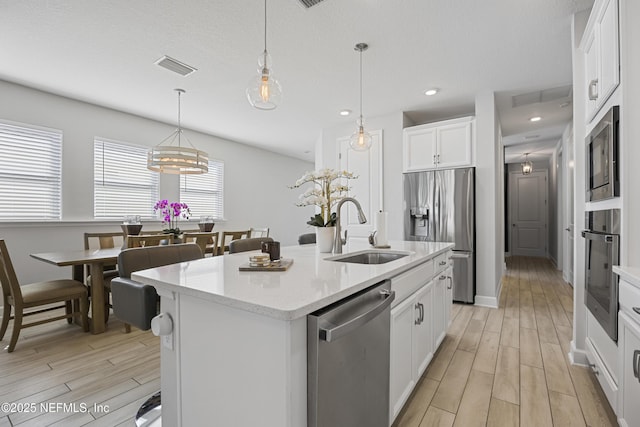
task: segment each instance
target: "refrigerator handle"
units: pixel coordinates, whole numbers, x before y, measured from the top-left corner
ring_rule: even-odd
[[[472,192],[471,193],[472,178],[472,174],[468,172],[467,177],[468,182],[467,189],[467,206],[468,214],[466,215],[467,225],[467,230],[469,246],[471,250],[475,250],[475,245],[472,239],[472,231],[471,225],[472,227],[471,220],[472,217],[471,212],[472,202],[471,198]],[[475,207],[474,209],[473,216],[475,216]],[[475,188],[474,191],[475,193]]]
[[[462,252],[464,253],[458,252],[453,252],[450,257],[452,259],[467,259],[471,257],[471,253],[469,252]]]
[[[387,291],[385,290],[380,292],[384,298],[381,303],[377,305],[369,311],[362,314],[341,324],[329,329],[321,328],[319,330],[319,338],[324,341],[331,342],[369,322],[371,320],[377,316],[389,306],[395,298],[395,291]]]

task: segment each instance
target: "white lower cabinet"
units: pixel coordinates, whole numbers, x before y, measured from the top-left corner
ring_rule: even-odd
[[[445,314],[445,333],[451,324],[451,314],[453,299],[453,292],[452,288],[453,280],[453,267],[449,266],[445,272],[446,279],[445,294],[444,308]]]
[[[434,282],[429,282],[399,304],[391,310],[390,396],[390,425],[401,410],[410,395],[412,390],[433,357],[432,319]]]
[[[638,400],[640,393],[640,324],[633,321],[625,313],[619,312],[619,330],[621,358],[621,387],[622,391],[621,398],[621,404],[619,416],[619,424],[622,426],[640,426],[640,406]]]

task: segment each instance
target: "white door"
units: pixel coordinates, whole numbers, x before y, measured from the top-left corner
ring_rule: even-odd
[[[546,257],[548,236],[547,227],[547,170],[543,171],[535,171],[527,176],[517,172],[511,172],[510,177],[510,188],[509,193],[512,230],[511,236],[512,254],[516,255]]]
[[[348,236],[355,237],[367,237],[374,229],[374,223],[375,213],[383,209],[382,187],[383,174],[382,163],[382,130],[370,132],[372,139],[372,144],[370,149],[366,151],[355,151],[349,148],[349,137],[338,139],[339,149],[338,165],[340,170],[346,170],[357,175],[358,179],[346,180],[342,183],[350,186],[349,196],[359,201],[368,221],[364,224],[360,224],[357,215],[357,211],[353,203],[348,202],[341,208],[341,225],[343,230],[348,230]]]
[[[408,398],[415,384],[412,368],[412,346],[414,322],[417,317],[415,307],[415,299],[411,297],[402,302],[391,310],[390,317],[391,328],[390,341],[390,421],[393,421],[400,411]]]
[[[565,209],[563,223],[565,224],[563,236],[565,238],[564,247],[564,258],[563,277],[566,282],[574,284],[574,274],[573,270],[574,260],[574,234],[575,228],[574,221],[574,181],[575,177],[574,158],[574,142],[573,133],[571,132],[568,138],[566,154],[564,158],[565,165],[562,166],[566,172],[565,187]]]

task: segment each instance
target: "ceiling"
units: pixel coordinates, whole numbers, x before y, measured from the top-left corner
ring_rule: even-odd
[[[0,78],[54,93],[174,124],[177,115],[175,87],[187,90],[182,99],[182,123],[186,127],[313,162],[314,146],[324,128],[354,122],[358,111],[358,55],[353,48],[358,41],[370,44],[363,56],[363,110],[365,119],[402,111],[418,123],[473,113],[476,93],[494,90],[506,145],[515,146],[524,143],[557,141],[571,117],[571,106],[562,108],[557,100],[513,107],[513,96],[571,85],[571,14],[592,6],[593,0],[326,0],[308,9],[297,0],[270,0],[268,4],[268,49],[273,59],[273,72],[283,86],[283,103],[273,111],[260,111],[249,106],[244,90],[256,71],[256,61],[263,48],[263,2],[259,0],[224,1],[220,0],[109,0],[0,0]],[[198,69],[186,78],[154,65],[165,54]],[[436,86],[441,92],[428,98],[423,91]],[[341,117],[338,113],[342,108],[354,111],[350,117]],[[544,118],[535,124],[527,120],[534,113]]]

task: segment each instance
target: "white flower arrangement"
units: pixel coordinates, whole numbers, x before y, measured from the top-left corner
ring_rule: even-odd
[[[316,171],[307,171],[291,188],[298,188],[307,183],[312,183],[313,187],[307,190],[299,196],[299,201],[296,205],[301,207],[305,206],[314,205],[320,207],[321,212],[310,219],[307,224],[319,227],[327,227],[335,225],[336,213],[332,211],[333,207],[343,198],[345,197],[350,188],[339,181],[334,183],[334,181],[344,179],[354,179],[359,178],[352,173],[345,170],[341,171],[326,168]]]

